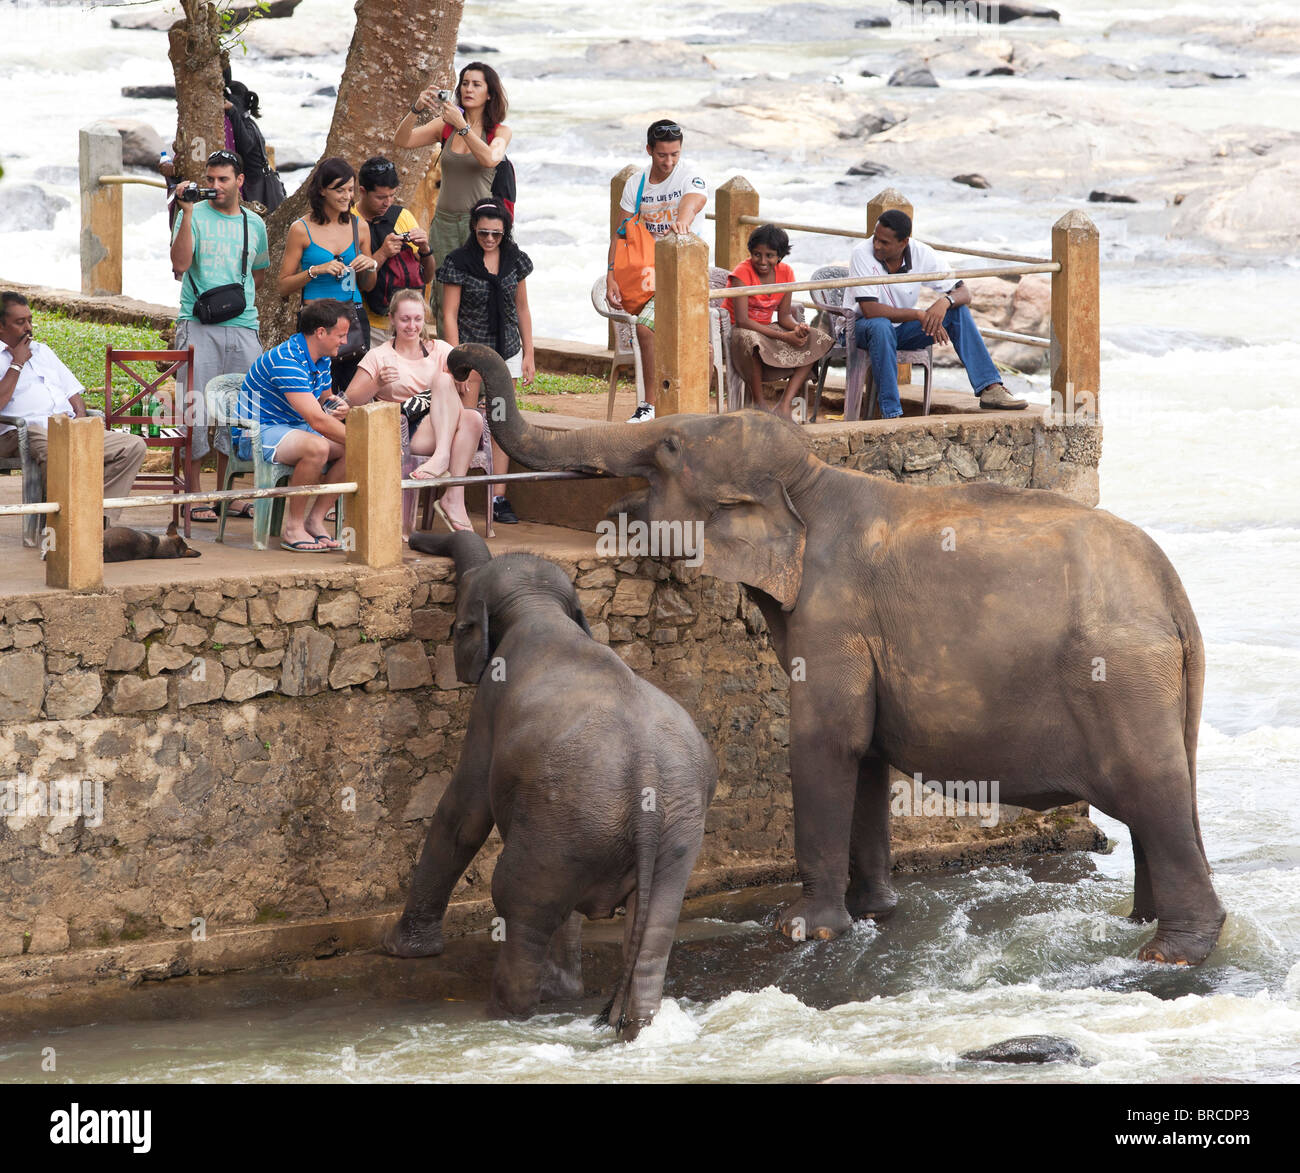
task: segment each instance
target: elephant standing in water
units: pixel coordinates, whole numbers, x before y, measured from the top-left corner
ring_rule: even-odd
[[[827,465],[811,454],[795,426],[762,412],[671,416],[648,423],[550,433],[523,420],[504,363],[483,347],[462,346],[448,357],[458,380],[475,368],[485,377],[492,430],[505,452],[531,470],[574,469],[645,478],[650,487],[612,507],[647,522],[703,522],[703,573],[746,585],[766,619],[775,651],[791,677],[790,743],[796,854],[803,894],[778,920],[786,934],[831,939],[859,918],[886,916],[898,902],[890,882],[889,767],[928,778],[998,780],[1001,801],[1041,809],[1082,799],[1130,826],[1136,870],[1133,918],[1159,924],[1139,955],[1144,960],[1199,964],[1212,950],[1224,919],[1201,841],[1195,796],[1195,759],[1205,656],[1195,617],[1177,575],[1157,545],[1135,526],[1054,493],[983,484],[956,487],[910,486]]]
[[[493,559],[477,534],[416,535],[410,539],[413,550],[455,558],[459,592],[453,640],[457,677],[477,687],[458,767],[436,810],[414,874],[405,910],[384,942],[388,952],[407,958],[442,953],[442,921],[452,889],[496,824],[505,845],[495,867],[491,893],[506,932],[492,982],[489,1013],[505,1016],[531,1015],[542,998],[581,996],[580,913],[598,920],[627,904],[623,975],[608,1009],[608,1020],[625,1040],[634,1038],[658,1010],[669,953],[718,775],[712,751],[686,711],[664,693],[637,677],[615,652],[593,639],[572,584],[560,567],[530,554],[509,554]]]

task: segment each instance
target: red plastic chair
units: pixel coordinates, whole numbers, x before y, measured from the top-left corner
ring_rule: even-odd
[[[191,389],[194,349],[157,351],[117,350],[107,347],[104,391],[106,428],[139,426],[147,447],[171,449],[172,467],[169,473],[140,473],[131,487],[185,493],[197,486],[197,475],[192,456],[192,428],[186,424],[194,416]],[[189,507],[173,506],[173,523],[184,513],[184,536],[190,537]],[[155,377],[150,379],[132,367],[131,363],[150,363]],[[128,383],[115,402],[113,380],[116,372],[119,384]],[[176,382],[174,391],[161,389],[161,385],[172,376]],[[148,435],[149,425],[157,425],[160,435]]]

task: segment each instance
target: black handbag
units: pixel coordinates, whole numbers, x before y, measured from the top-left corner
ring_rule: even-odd
[[[195,295],[192,312],[197,321],[205,325],[221,324],[243,314],[247,306],[245,290],[242,278],[246,270],[248,255],[248,227],[247,214],[241,207],[241,215],[243,219],[243,252],[240,265],[241,281],[215,287],[199,295],[194,281],[192,264],[187,276]]]

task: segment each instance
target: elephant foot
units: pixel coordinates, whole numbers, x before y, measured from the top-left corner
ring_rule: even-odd
[[[850,884],[846,899],[846,908],[853,920],[882,920],[887,918],[894,912],[898,902],[898,895],[889,884],[862,885]]]
[[[634,1041],[642,1030],[650,1025],[652,1018],[641,1018],[637,1019],[627,1019],[617,1027],[617,1035],[619,1040],[626,1043]]]
[[[440,955],[444,950],[441,921],[418,918],[403,914],[383,938],[382,947],[390,955],[406,958],[428,957]]]
[[[783,911],[778,919],[777,926],[782,933],[794,941],[813,940],[829,940],[839,936],[852,926],[852,918],[842,902],[818,902],[802,896]]]
[[[1160,924],[1155,935],[1138,952],[1138,959],[1142,961],[1188,966],[1196,966],[1203,963],[1216,945],[1225,917],[1221,915],[1218,920],[1206,926],[1197,926],[1185,928]]]

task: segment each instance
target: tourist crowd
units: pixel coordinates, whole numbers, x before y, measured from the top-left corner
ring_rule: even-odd
[[[243,374],[239,418],[256,422],[262,460],[291,467],[290,485],[324,484],[341,476],[349,409],[379,398],[401,405],[403,453],[418,480],[462,477],[478,451],[492,444],[491,467],[508,466],[484,425],[478,375],[457,383],[447,368],[447,354],[460,342],[482,343],[499,353],[515,380],[531,385],[536,367],[526,282],[534,264],[514,240],[515,183],[506,93],[496,72],[481,61],[463,67],[454,92],[425,89],[393,132],[395,148],[440,147],[441,186],[427,232],[396,198],[402,178],[389,158],[372,156],[357,169],[340,156],[321,160],[306,183],[308,211],[290,225],[275,285],[281,297],[298,302],[297,332],[271,350],[261,351],[256,296],[270,264],[266,226],[248,200],[271,209],[284,197],[256,126],[258,96],[226,76],[227,146],[209,155],[202,184],[174,184],[171,264],[182,285],[175,346],[193,348],[193,454],[200,459],[215,441],[220,483],[233,439],[238,457],[252,460],[253,435],[240,428],[209,427],[202,391],[215,376]],[[939,296],[921,309],[918,284],[875,284],[885,274],[943,269],[930,248],[912,237],[909,216],[895,209],[881,214],[872,237],[853,250],[856,344],[868,353],[883,417],[901,416],[896,352],[951,341],[984,408],[1023,408],[1005,389],[969,312],[970,292],[958,279],[926,282]],[[708,203],[708,182],[683,156],[684,131],[674,120],[658,119],[646,130],[647,167],[629,177],[619,201],[624,217],[611,234],[605,293],[610,308],[632,316],[645,379],[631,422],[651,421],[655,415],[654,241],[671,234],[688,234]],[[795,317],[790,292],[758,293],[725,301],[732,323],[730,357],[756,405],[792,418],[795,397],[835,340]],[[31,312],[22,296],[5,292],[0,330],[0,414],[24,417],[40,461],[49,414],[85,414],[76,381],[52,352],[32,340]],[[793,281],[788,235],[769,223],[748,237],[749,257],[730,274],[729,284],[756,287]],[[294,552],[327,552],[341,546],[327,531],[328,498],[289,497],[280,543]],[[105,447],[106,496],[128,491],[145,455],[142,438],[111,432]],[[436,509],[451,530],[471,529],[462,488],[448,485]],[[500,484],[494,486],[493,520],[509,524],[518,520]],[[775,403],[766,403],[762,384],[776,379],[786,384]],[[214,506],[192,508],[191,521],[217,521]],[[12,427],[0,426],[0,457],[11,444]],[[252,516],[251,505],[235,502],[230,516]]]

